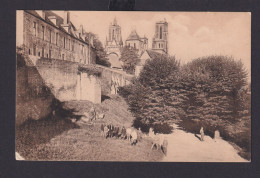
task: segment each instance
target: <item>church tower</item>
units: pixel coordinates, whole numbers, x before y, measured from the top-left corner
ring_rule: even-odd
[[[164,18],[164,21],[160,21],[156,22],[155,29],[155,34],[153,38],[152,45],[152,50],[159,52],[163,54],[168,54],[168,24]]]
[[[117,23],[116,17],[113,22],[113,23],[110,24],[109,29],[108,40],[106,37],[106,47],[107,51],[111,50],[109,48],[110,45],[116,46],[115,45],[121,48],[123,45],[121,33],[121,28]]]
[[[106,53],[107,51],[108,58],[112,68],[121,68],[121,63],[120,65],[119,59],[121,54],[121,50],[123,46],[123,44],[121,32],[121,28],[117,23],[116,17],[112,23],[110,23],[108,33],[108,37],[106,37],[105,47]]]

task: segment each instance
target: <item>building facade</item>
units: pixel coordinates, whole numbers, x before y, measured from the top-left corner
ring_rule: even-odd
[[[155,27],[155,34],[153,38],[152,45],[152,50],[161,53],[168,54],[168,24],[165,19],[164,21],[160,21],[156,22]]]
[[[128,46],[132,47],[138,50],[138,54],[141,55],[148,47],[148,40],[145,36],[142,38],[137,34],[136,30],[133,30],[128,37],[125,42],[125,45]]]
[[[65,60],[74,62],[78,62],[84,64],[92,64],[96,62],[95,50],[93,47],[93,38],[85,33],[82,26],[80,29],[76,29],[76,28],[70,20],[70,12],[64,10],[64,14],[63,18],[51,11],[37,10],[18,10],[17,13],[17,46],[23,45],[25,53],[30,56],[35,56],[45,58]]]

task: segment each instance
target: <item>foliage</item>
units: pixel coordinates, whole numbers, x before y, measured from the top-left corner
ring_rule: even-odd
[[[178,106],[181,100],[176,97],[178,91],[174,89],[175,82],[178,78],[177,72],[179,69],[179,62],[176,61],[174,57],[164,57],[160,58],[157,58],[147,61],[142,70],[139,78],[134,80],[132,84],[119,89],[119,93],[125,97],[130,106],[130,109],[136,118],[139,118],[134,122],[134,126],[140,125],[144,130],[149,126],[157,127],[154,125],[160,125],[168,120],[178,118],[178,114],[183,112],[178,110],[180,109]],[[161,133],[164,127],[158,127]],[[172,93],[176,93],[176,95],[172,95]]]
[[[179,62],[173,57],[162,57],[148,60],[145,64],[139,78],[132,84],[124,87],[120,89],[120,94],[126,98],[131,110],[136,118],[136,123],[148,124],[163,123],[169,120],[183,120],[198,121],[213,127],[221,126],[225,123],[235,123],[244,120],[250,120],[250,103],[246,102],[248,95],[244,89],[247,84],[247,73],[241,61],[235,61],[232,57],[220,56],[208,56],[210,57],[199,58],[192,61],[184,66],[180,67]]]
[[[184,93],[187,97],[187,99],[184,103],[185,110],[187,111],[186,118],[195,119],[215,121],[221,119],[227,120],[231,122],[235,122],[239,116],[239,111],[243,108],[239,92],[246,84],[247,74],[245,70],[241,61],[235,61],[232,57],[218,56],[211,56],[207,57],[196,59],[184,66],[181,72],[182,80],[181,85]]]
[[[86,36],[91,36],[95,37],[93,39],[93,45],[96,50],[96,63],[100,65],[107,66],[105,67],[110,67],[111,65],[112,64],[108,61],[106,53],[104,49],[103,45],[99,39],[97,35],[90,32],[86,34],[88,35]]]
[[[127,73],[132,74],[134,73],[135,67],[136,65],[140,60],[137,53],[137,49],[133,48],[129,46],[124,46],[121,52],[121,56],[119,60],[121,60],[123,63],[123,71],[124,69]]]
[[[78,68],[78,72],[84,72],[90,74],[88,75],[92,75],[101,76],[102,71],[103,70],[99,68],[94,65],[79,65]]]

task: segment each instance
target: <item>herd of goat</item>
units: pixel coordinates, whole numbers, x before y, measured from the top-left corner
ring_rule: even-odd
[[[126,128],[123,126],[124,127],[115,126],[112,124],[107,125],[103,124],[101,124],[101,135],[106,138],[113,138],[122,139],[126,139],[131,142],[131,145],[135,145],[142,140],[143,134],[140,128],[137,131],[136,129],[132,127],[130,128]],[[166,157],[167,152],[167,148],[168,142],[166,137],[162,134],[155,134],[153,129],[151,128],[149,129],[148,138],[149,136],[152,140],[152,144],[151,148],[152,150],[155,145],[157,150],[160,148],[165,155]]]
[[[143,134],[140,128],[138,130],[132,127],[131,128],[119,127],[118,125],[114,126],[112,123],[107,125],[102,123],[101,126],[101,135],[106,138],[126,139],[131,142],[131,145],[135,145],[142,140]],[[155,134],[153,128],[149,129],[148,137],[152,139],[152,143],[151,150],[155,146],[157,150],[160,148],[166,157],[168,143],[167,138],[162,134]],[[101,120],[105,118],[105,114],[98,114],[93,106],[90,111],[90,115],[92,116],[90,120],[91,121],[100,119]]]

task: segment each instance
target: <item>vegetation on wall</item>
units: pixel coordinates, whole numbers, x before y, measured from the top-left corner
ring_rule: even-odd
[[[101,76],[102,71],[103,70],[98,67],[94,65],[79,65],[78,68],[78,72],[84,72],[90,75]]]

